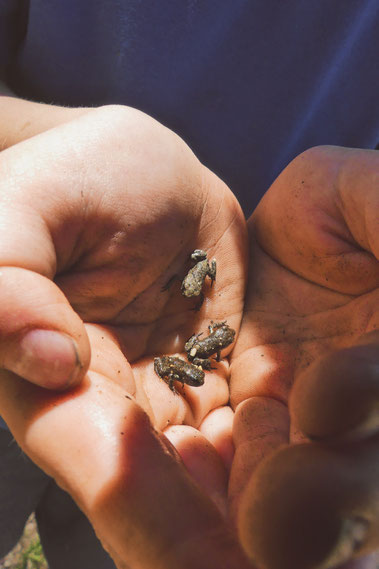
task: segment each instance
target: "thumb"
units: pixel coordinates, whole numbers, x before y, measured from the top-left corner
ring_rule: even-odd
[[[330,353],[316,361],[297,378],[291,393],[290,404],[291,415],[303,433],[313,440],[328,442],[365,438],[378,432],[379,428],[379,331],[373,331],[362,336],[356,345]]]
[[[83,323],[59,288],[50,279],[29,270],[13,267],[1,267],[0,272],[0,353],[0,367],[13,372],[25,379],[43,387],[51,389],[62,389],[78,383],[85,373],[89,365],[90,351],[89,341]]]
[[[379,472],[378,440],[373,437],[358,445],[351,445],[335,448],[317,443],[306,443],[283,447],[261,462],[250,480],[240,512],[240,534],[243,545],[250,556],[262,569],[325,569],[338,566],[342,563],[377,551],[379,543],[379,504],[377,483]]]

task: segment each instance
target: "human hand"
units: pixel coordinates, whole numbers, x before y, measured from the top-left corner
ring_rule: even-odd
[[[241,567],[250,567],[219,511],[225,509],[228,465],[231,459],[231,410],[225,407],[229,397],[226,360],[219,363],[201,387],[178,387],[181,395],[174,395],[153,370],[153,356],[182,351],[185,340],[194,332],[204,331],[210,320],[225,320],[238,331],[242,313],[246,262],[246,230],[243,215],[234,197],[224,184],[201,165],[180,138],[140,112],[123,108],[102,108],[2,152],[0,248],[1,271],[0,352],[1,365],[0,410],[24,451],[76,499],[119,567]],[[206,299],[199,313],[193,310],[194,301],[183,298],[177,285],[162,293],[161,289],[174,274],[181,272],[191,251],[202,247],[219,263],[215,286],[206,288]],[[177,457],[181,455],[186,471]],[[70,391],[56,392],[69,386]]]
[[[4,150],[20,142],[79,117],[88,113],[93,113],[93,109],[84,107],[72,108],[74,107],[64,107],[36,102],[18,98],[9,88],[5,83],[0,80],[0,151]]]
[[[379,368],[378,298],[379,270],[379,188],[378,184],[379,156],[377,152],[321,146],[306,152],[293,161],[272,185],[249,221],[251,263],[245,315],[231,364],[231,402],[236,411],[234,429],[236,452],[231,474],[230,491],[233,512],[238,521],[243,545],[260,569],[313,569],[330,567],[350,561],[344,568],[377,569],[379,561],[374,552],[379,548],[379,440],[378,436]]]

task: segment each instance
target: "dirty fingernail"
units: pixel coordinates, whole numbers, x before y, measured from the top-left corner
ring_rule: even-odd
[[[80,361],[76,344],[73,339],[63,333],[51,330],[35,329],[26,333],[19,344],[17,351],[19,357],[13,358],[11,353],[9,363],[6,367],[17,374],[32,382],[44,387],[52,389],[61,389],[73,384],[78,376],[82,366]]]

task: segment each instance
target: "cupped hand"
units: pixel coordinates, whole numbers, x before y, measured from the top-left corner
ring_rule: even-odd
[[[119,567],[250,567],[224,520],[228,469],[232,454],[227,359],[216,364],[201,387],[178,386],[175,394],[153,371],[154,356],[183,353],[184,343],[192,333],[205,332],[210,321],[225,321],[238,332],[242,314],[246,275],[246,226],[240,207],[229,189],[200,163],[180,138],[142,113],[122,107],[104,107],[21,143],[1,152],[0,232],[1,298],[0,316],[1,412],[23,450],[72,495],[89,518],[99,536]],[[197,300],[182,297],[179,282],[189,268],[189,253],[200,248],[217,260],[217,276],[212,288],[207,278],[204,287],[205,300],[199,311],[194,310]],[[177,275],[178,279],[168,289],[164,286]]]
[[[260,569],[312,569],[338,566],[371,569],[378,567],[379,505],[379,450],[378,427],[379,381],[379,288],[379,152],[331,147],[320,147],[309,150],[294,160],[275,181],[248,222],[250,237],[250,270],[244,318],[231,366],[231,402],[236,411],[234,426],[235,453],[230,482],[230,493],[233,515],[237,519],[243,544]]]

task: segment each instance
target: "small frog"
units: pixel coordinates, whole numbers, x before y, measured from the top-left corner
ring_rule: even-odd
[[[177,393],[174,384],[175,380],[180,381],[182,385],[187,384],[193,386],[199,386],[203,385],[205,375],[203,370],[195,365],[175,356],[162,356],[154,359],[154,369],[157,375],[166,382],[173,393]]]
[[[192,335],[186,343],[184,347],[189,361],[196,365],[208,370],[212,369],[209,357],[214,354],[217,354],[216,361],[220,361],[221,350],[233,343],[235,336],[235,330],[229,327],[226,321],[214,324],[212,320],[211,323],[208,327],[209,331],[209,335],[200,341],[199,338],[202,334],[202,333]]]
[[[199,302],[194,309],[199,310],[204,300],[204,295],[202,291],[203,286],[206,276],[209,276],[211,280],[211,287],[216,277],[216,261],[214,258],[209,264],[206,251],[198,249],[191,254],[191,260],[196,263],[189,271],[182,282],[181,291],[184,296],[188,298],[200,296]]]

